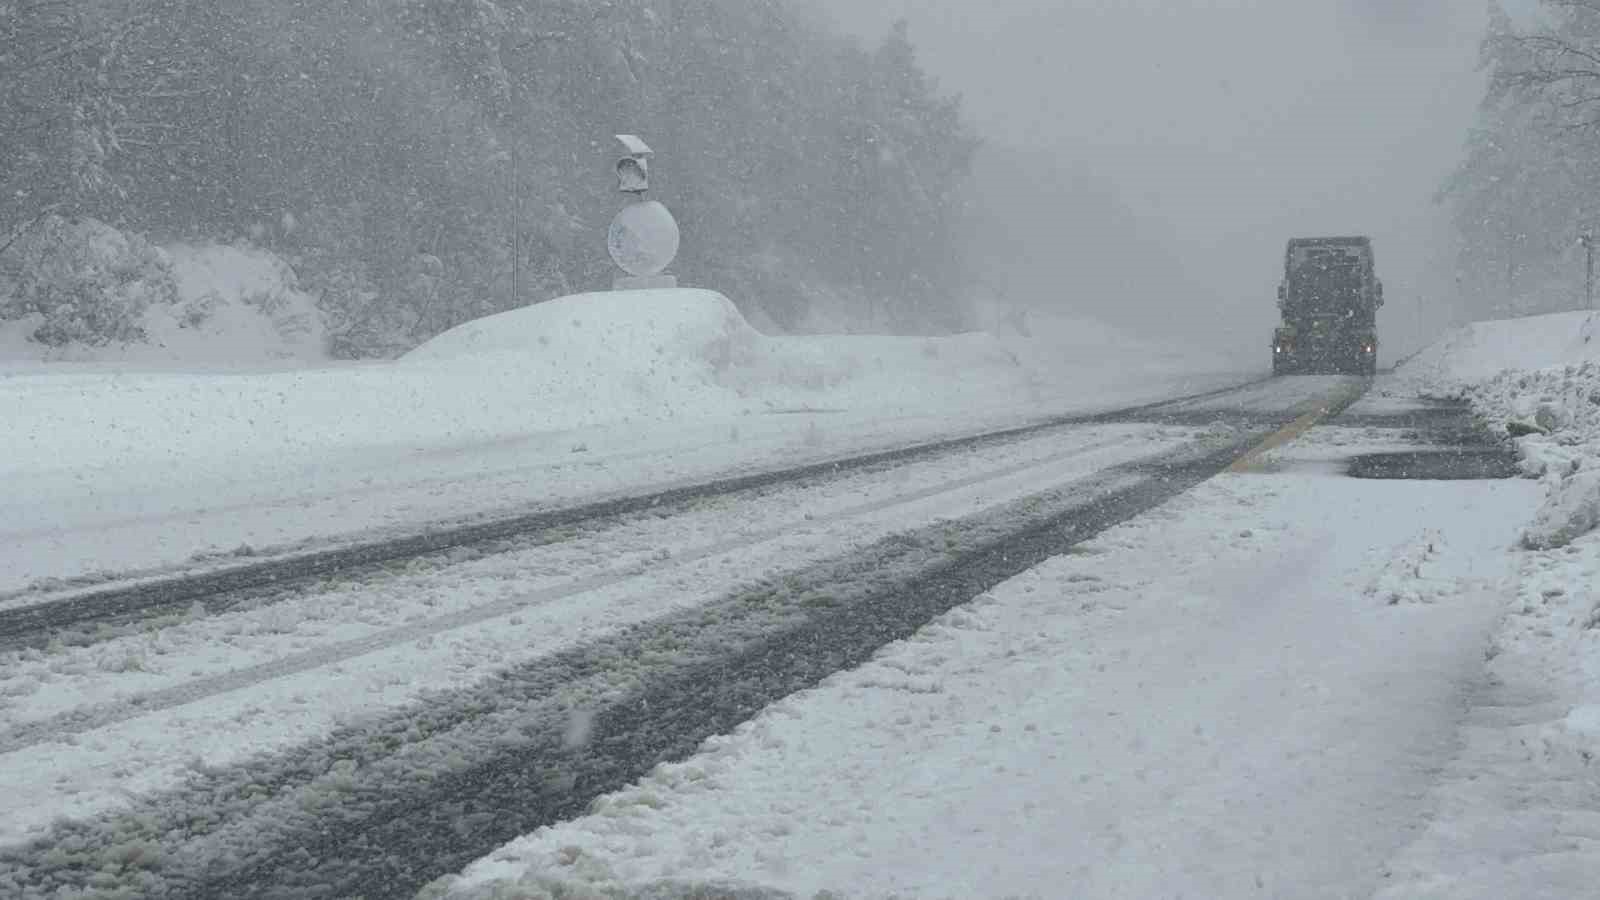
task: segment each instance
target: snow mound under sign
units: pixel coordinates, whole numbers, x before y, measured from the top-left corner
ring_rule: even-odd
[[[563,411],[602,408],[633,416],[738,414],[767,411],[903,407],[928,411],[986,398],[1027,396],[1031,375],[999,339],[983,333],[933,338],[851,336],[769,337],[750,327],[730,300],[713,291],[679,289],[599,293],[571,296],[467,323],[439,336],[401,358],[401,366],[430,369],[492,370],[501,387],[517,390],[558,419]]]
[[[673,426],[728,422],[765,414],[842,413],[824,426],[839,433],[823,436],[813,417],[806,421],[820,443],[884,440],[902,434],[924,436],[1014,424],[1047,415],[1169,395],[1189,384],[1191,376],[1105,365],[1122,350],[1108,347],[1095,357],[1055,352],[1053,338],[1004,340],[985,333],[943,337],[765,336],[750,326],[726,297],[708,290],[606,292],[571,296],[463,324],[394,361],[224,373],[199,370],[136,372],[127,367],[34,367],[0,381],[0,480],[27,486],[44,473],[94,472],[116,484],[163,484],[170,478],[238,482],[373,463],[386,453],[410,459],[433,447],[456,455],[530,437],[594,428],[650,426],[658,444]],[[219,271],[196,262],[179,274],[202,286]],[[223,268],[233,284],[249,284],[237,274],[252,271],[237,258]],[[1225,376],[1198,376],[1208,386]],[[77,480],[62,489],[85,490]],[[208,250],[205,259],[228,259]]]

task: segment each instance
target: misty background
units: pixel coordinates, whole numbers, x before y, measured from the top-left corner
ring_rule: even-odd
[[[656,148],[652,196],[672,208],[686,236],[674,270],[685,284],[719,289],[765,330],[945,333],[972,327],[961,198],[977,141],[958,103],[932,88],[902,27],[856,42],[785,0],[6,0],[0,3],[0,329],[31,345],[59,348],[148,342],[151,309],[200,331],[219,311],[181,300],[159,248],[180,243],[244,243],[287,263],[325,321],[311,324],[338,357],[393,356],[463,322],[564,295],[610,288],[607,225],[623,203],[613,169],[621,148],[612,135],[636,132]]]
[[[179,242],[243,243],[282,259],[315,302],[335,357],[393,356],[463,321],[610,284],[605,228],[621,203],[612,173],[616,132],[640,133],[656,147],[655,194],[678,215],[685,241],[675,269],[685,283],[720,290],[765,331],[932,334],[1024,321],[991,314],[1010,305],[1102,320],[1150,336],[1181,336],[1265,365],[1284,241],[1297,235],[1371,235],[1388,296],[1379,326],[1389,362],[1454,323],[1572,307],[1584,294],[1579,233],[1600,218],[1600,98],[1590,96],[1600,14],[1586,6],[1523,0],[1262,0],[1181,4],[1150,0],[504,0],[3,0],[0,4],[0,326],[50,347],[142,341],[141,316],[155,303],[198,325],[215,311],[177,306],[157,247]]]
[[[986,144],[977,161],[976,193],[1001,270],[991,275],[1016,300],[1069,307],[1111,321],[1215,342],[1242,353],[1260,353],[1270,338],[1284,242],[1293,235],[1371,234],[1388,297],[1379,323],[1389,357],[1471,313],[1455,304],[1455,244],[1449,210],[1435,198],[1458,163],[1485,90],[1477,59],[1486,19],[1483,0],[1249,0],[1181,4],[1155,0],[937,0],[817,0],[841,26],[861,36],[878,33],[903,16],[929,73],[957,94]]]

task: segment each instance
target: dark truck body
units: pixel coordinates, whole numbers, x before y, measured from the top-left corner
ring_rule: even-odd
[[[1282,321],[1273,335],[1273,368],[1275,374],[1311,373],[1372,375],[1376,369],[1376,312],[1383,302],[1382,286],[1376,275],[1371,240],[1366,237],[1293,238],[1287,245],[1283,280],[1278,293]]]

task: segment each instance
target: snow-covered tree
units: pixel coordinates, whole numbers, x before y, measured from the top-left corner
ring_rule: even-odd
[[[881,297],[871,317],[892,324],[950,321],[960,292],[950,198],[973,146],[954,99],[942,96],[922,74],[903,26],[876,53],[857,49],[795,13],[788,0],[187,0],[0,0],[0,238],[54,204],[133,230],[191,238],[247,238],[267,245],[295,263],[301,282],[322,301],[343,354],[387,353],[472,317],[607,283],[604,230],[619,201],[611,184],[612,133],[638,131],[660,151],[656,194],[676,210],[687,237],[677,268],[687,281],[715,287],[779,323],[804,319],[808,285],[825,285],[830,296]],[[423,258],[439,261],[437,274],[417,276]]]
[[[1586,229],[1600,229],[1600,5],[1589,0],[1544,0],[1538,22],[1519,27],[1498,3],[1490,4],[1490,27],[1482,46],[1482,63],[1490,78],[1478,126],[1469,137],[1465,161],[1444,188],[1443,196],[1453,203],[1461,246],[1459,264],[1463,291],[1475,314],[1504,314],[1568,308],[1583,292],[1577,262],[1577,236]]]

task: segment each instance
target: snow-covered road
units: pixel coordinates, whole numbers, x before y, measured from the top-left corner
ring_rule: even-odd
[[[1390,866],[1436,872],[1443,836],[1420,842],[1471,702],[1484,695],[1484,657],[1518,572],[1508,548],[1539,501],[1530,481],[1413,482],[1353,480],[1344,471],[1352,455],[1421,450],[1461,438],[1462,408],[1404,401],[1385,386],[1340,416],[1303,429],[1361,389],[1353,379],[1284,379],[1158,408],[608,519],[573,530],[324,581],[215,614],[203,609],[142,629],[0,658],[0,893],[44,897],[61,888],[178,897],[396,896],[490,854],[424,892],[444,897],[685,896],[714,883],[731,896],[1356,897],[1391,885]]]
[[[1066,426],[1011,440],[657,513],[640,514],[555,540],[329,582],[221,614],[195,614],[86,645],[14,654],[0,665],[3,842],[30,847],[0,872],[0,881],[26,894],[116,868],[112,883],[135,890],[232,891],[225,860],[274,855],[348,792],[371,797],[337,814],[355,823],[462,767],[489,765],[536,722],[554,721],[557,734],[582,721],[583,707],[626,709],[627,692],[652,685],[654,668],[699,664],[812,619],[827,622],[837,601],[816,591],[867,590],[854,604],[863,613],[870,591],[982,548],[1019,528],[1068,514],[1090,521],[1153,503],[1221,466],[1273,426],[1253,420],[1231,425],[1226,397],[1164,411],[1177,420],[1198,412],[1205,425],[1129,422]],[[1283,384],[1275,416],[1283,422],[1343,385],[1337,379]],[[689,624],[700,649],[652,647]],[[513,671],[530,684],[527,701],[508,691]],[[1045,547],[1075,539],[1052,524]],[[870,632],[854,639],[866,653],[882,644]],[[145,861],[131,868],[121,861],[130,852]],[[189,834],[196,820],[217,823]]]
[[[1402,436],[1369,429],[1319,428],[1242,474],[1226,475],[1005,584],[854,670],[777,704],[730,736],[709,740],[700,753],[596,802],[589,815],[541,831],[494,854],[437,892],[460,897],[545,897],[562,885],[647,897],[669,885],[720,883],[806,896],[887,897],[1357,897],[1384,884],[1384,864],[1419,827],[1426,792],[1453,751],[1466,700],[1481,676],[1486,640],[1500,615],[1512,561],[1504,551],[1538,499],[1526,482],[1380,482],[1349,480],[1326,463],[1341,452],[1413,446]]]
[[[125,805],[132,793],[171,788],[196,767],[218,767],[322,734],[349,718],[416,701],[423,692],[473,684],[504,667],[724,594],[743,583],[851,550],[934,519],[953,518],[1078,480],[1110,466],[1149,457],[1190,438],[1192,430],[1141,425],[1106,425],[1039,437],[1009,446],[1004,453],[968,451],[814,487],[779,489],[754,498],[714,501],[669,519],[645,514],[597,533],[432,570],[401,572],[303,591],[277,604],[218,616],[196,615],[174,625],[87,646],[18,654],[0,662],[0,705],[7,723],[0,733],[9,806],[0,841],[16,840],[63,813],[90,814]]]
[[[101,363],[0,368],[0,744],[0,896],[24,898],[494,898],[1274,897],[1475,900],[1590,896],[1600,863],[1600,470],[1600,379],[1592,314],[1473,324],[1426,349],[1392,377],[1267,379],[1066,318],[1034,332],[911,338],[761,335],[715,292],[659,291],[573,296],[464,324],[393,363],[212,371]],[[1500,477],[1520,471],[1533,481],[1369,481],[1361,477]]]

